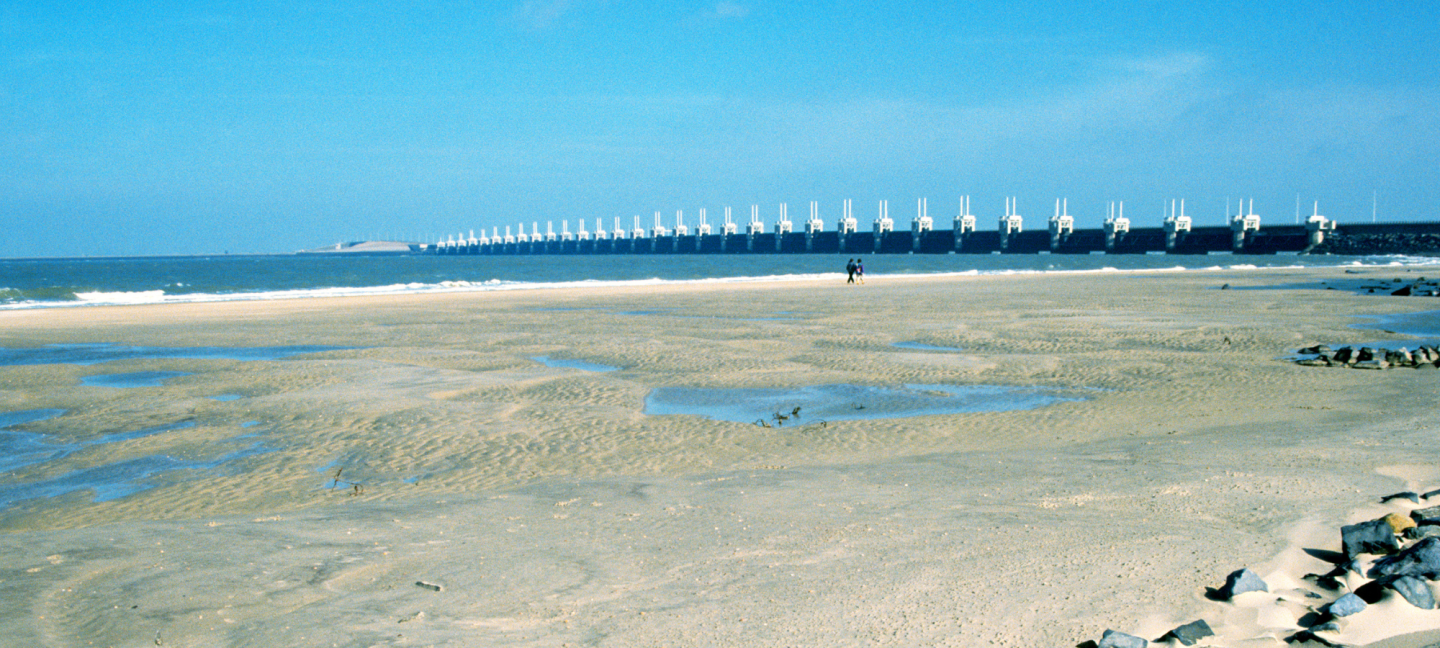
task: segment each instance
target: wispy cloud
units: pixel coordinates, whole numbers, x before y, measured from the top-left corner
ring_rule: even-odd
[[[870,177],[900,169],[921,173],[924,169],[987,170],[993,175],[1011,178],[1037,177],[1078,184],[1108,174],[1140,184],[1261,178],[1298,166],[1323,163],[1326,169],[1381,159],[1380,148],[1426,150],[1440,143],[1440,100],[1435,92],[1386,91],[1346,88],[1255,89],[1239,87],[1215,70],[1221,65],[1207,55],[1183,52],[1167,56],[1098,63],[1096,79],[1036,96],[971,104],[886,96],[830,101],[776,101],[744,97],[664,96],[588,99],[598,112],[630,126],[599,135],[576,137],[598,146],[619,145],[614,155],[659,158],[688,174],[712,172],[745,160],[746,174],[790,177],[821,173]]]
[[[602,8],[610,4],[611,0],[525,0],[514,8],[512,16],[521,28],[536,31],[549,29],[560,25],[568,20],[573,21],[576,16],[596,8]]]
[[[1108,67],[1139,76],[1160,79],[1175,77],[1192,76],[1210,71],[1213,64],[1211,57],[1198,52],[1177,52],[1162,56],[1115,59],[1108,61]]]
[[[514,10],[515,19],[524,27],[530,29],[545,29],[551,26],[559,19],[582,3],[582,0],[526,0]]]
[[[735,2],[723,1],[716,4],[714,8],[707,13],[708,16],[725,19],[737,19],[747,17],[751,10],[746,6]]]
[[[98,53],[77,50],[52,48],[23,50],[9,58],[8,62],[11,67],[18,68],[28,68],[46,66],[58,64],[67,64],[94,60],[100,57]]]

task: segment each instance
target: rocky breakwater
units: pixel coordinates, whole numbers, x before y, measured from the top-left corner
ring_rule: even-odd
[[[1338,533],[1339,547],[1303,547],[1304,561],[1284,561],[1284,567],[1264,577],[1247,568],[1233,571],[1219,587],[1205,589],[1205,598],[1215,602],[1214,625],[1202,618],[1177,626],[1153,640],[1114,630],[1106,630],[1098,641],[1088,639],[1075,648],[1145,648],[1153,642],[1169,645],[1226,647],[1291,646],[1298,648],[1367,645],[1383,639],[1440,628],[1436,583],[1440,578],[1440,506],[1427,506],[1429,498],[1440,498],[1440,488],[1421,494],[1409,491],[1385,496],[1379,502],[1393,509],[1380,517],[1342,526]],[[1420,638],[1402,645],[1440,646]],[[1232,614],[1240,607],[1253,611],[1250,615]],[[1321,566],[1306,574],[1307,564]]]
[[[1300,349],[1296,352],[1302,356],[1294,361],[1303,366],[1332,367],[1378,370],[1394,368],[1435,369],[1440,366],[1440,349],[1430,346],[1421,346],[1412,352],[1405,347],[1394,350],[1379,348],[1346,346],[1333,350],[1324,344]]]
[[[1308,250],[1312,254],[1325,254],[1363,256],[1404,254],[1409,255],[1431,255],[1440,253],[1440,235],[1428,233],[1395,233],[1349,234],[1337,232],[1326,237],[1324,242]]]

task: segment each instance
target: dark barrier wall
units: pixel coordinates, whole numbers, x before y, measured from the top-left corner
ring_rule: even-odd
[[[823,231],[809,238],[803,231],[778,235],[770,231],[756,235],[751,246],[748,234],[647,238],[504,243],[436,249],[432,253],[460,255],[474,254],[525,255],[589,254],[806,253],[859,255],[919,253],[928,254],[989,254],[1002,252],[1000,232],[993,230],[970,232],[962,236],[958,247],[952,230],[935,230],[922,233],[917,239],[909,229],[876,236],[870,231],[841,235],[835,231]],[[1051,234],[1047,228],[1021,232],[1011,236],[1003,251],[1010,254],[1035,254],[1039,253],[1082,254],[1106,252],[1104,231],[1100,229],[1076,230],[1060,238],[1058,247],[1052,248]],[[1306,251],[1311,235],[1305,225],[1272,225],[1246,234],[1242,253],[1263,254]],[[1326,232],[1327,239],[1364,238],[1383,241],[1399,237],[1440,237],[1440,222],[1421,223],[1377,223],[1339,224],[1333,232]],[[1233,251],[1233,234],[1229,226],[1206,226],[1179,233],[1175,247],[1167,251],[1176,254],[1202,254]],[[1167,253],[1165,231],[1160,228],[1139,228],[1119,234],[1110,254]]]

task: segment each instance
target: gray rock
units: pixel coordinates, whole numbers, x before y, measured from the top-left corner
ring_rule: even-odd
[[[1440,524],[1440,506],[1412,510],[1410,513],[1411,518],[1419,525],[1435,525]],[[1432,491],[1424,495],[1427,499],[1431,496],[1437,493],[1437,491]]]
[[[1200,619],[1173,629],[1160,638],[1158,642],[1164,642],[1173,639],[1186,646],[1193,646],[1199,639],[1215,635],[1204,619]]]
[[[1342,596],[1337,600],[1326,606],[1326,611],[1330,614],[1336,617],[1344,617],[1359,613],[1368,607],[1365,601],[1353,593],[1349,593]]]
[[[1418,608],[1428,610],[1435,609],[1436,603],[1433,593],[1427,583],[1412,576],[1402,576],[1389,583],[1389,587],[1397,592],[1410,603]]]
[[[1440,525],[1424,525],[1411,528],[1405,531],[1405,536],[1407,539],[1416,540],[1432,537],[1440,537]]]
[[[1410,353],[1403,347],[1395,351],[1387,351],[1384,355],[1384,359],[1390,366],[1401,367],[1413,366],[1414,361]]]
[[[1418,504],[1420,499],[1420,495],[1414,492],[1407,491],[1384,496],[1381,498],[1380,503],[1385,503],[1395,499],[1408,499]]]
[[[1268,585],[1256,573],[1246,568],[1228,574],[1225,585],[1216,591],[1216,596],[1221,600],[1231,600],[1236,595],[1255,591],[1268,592]]]
[[[1394,532],[1389,523],[1382,519],[1369,521],[1341,527],[1343,551],[1347,557],[1352,557],[1362,554],[1390,554],[1400,550]]]
[[[1422,499],[1427,499],[1435,495],[1440,495],[1440,489],[1436,489],[1434,490],[1428,491],[1425,493],[1421,494]]]
[[[1411,576],[1433,580],[1440,576],[1440,537],[1427,537],[1413,544],[1397,554],[1377,560],[1368,571],[1367,576],[1373,579],[1389,576]]]
[[[1103,634],[1101,640],[1097,643],[1097,648],[1146,648],[1148,645],[1148,641],[1142,638],[1127,634],[1107,629]]]
[[[1320,367],[1328,367],[1333,365],[1327,358],[1321,357],[1300,359],[1296,361],[1296,364],[1303,366]]]
[[[1383,370],[1389,368],[1390,365],[1387,361],[1378,359],[1358,361],[1351,366],[1356,369],[1377,370]]]

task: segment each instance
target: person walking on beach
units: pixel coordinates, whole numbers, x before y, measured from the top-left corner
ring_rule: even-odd
[[[858,281],[859,284],[863,284],[864,280],[863,275],[864,275],[863,260],[858,258],[855,260],[854,271],[854,279]]]
[[[856,264],[854,259],[847,259],[846,270],[848,275],[847,280],[847,284],[851,284],[855,283]]]

